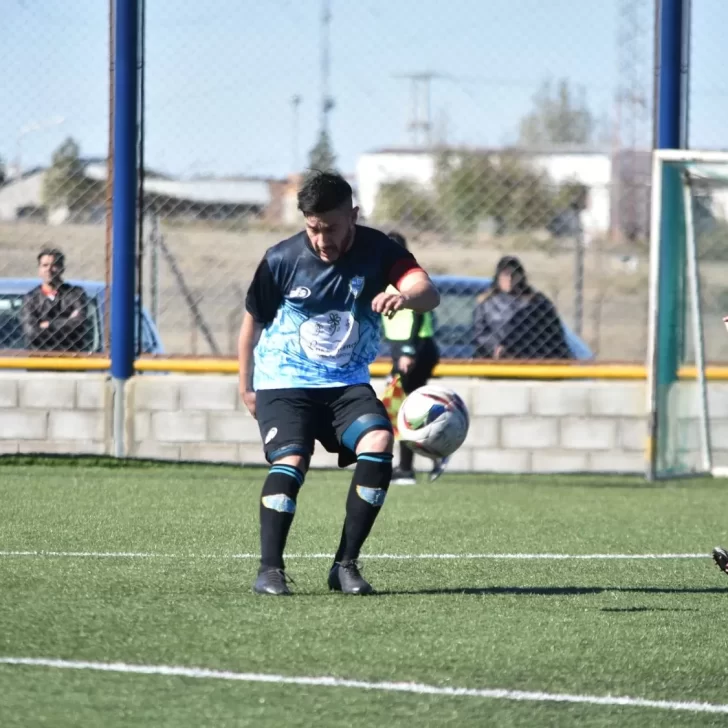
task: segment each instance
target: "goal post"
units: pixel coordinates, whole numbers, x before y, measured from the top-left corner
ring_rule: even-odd
[[[720,251],[710,251],[701,240],[715,241],[717,232],[722,247],[728,252],[728,153],[687,150],[655,150],[653,154],[650,247],[649,329],[648,356],[649,428],[647,455],[647,477],[651,480],[679,477],[708,476],[715,473],[711,436],[706,375],[706,352],[704,295],[701,289],[701,261]]]

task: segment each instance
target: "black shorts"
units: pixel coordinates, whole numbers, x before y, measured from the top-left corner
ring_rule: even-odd
[[[403,390],[407,395],[426,384],[431,377],[434,369],[439,361],[439,350],[432,337],[418,340],[413,366],[406,374],[402,373],[401,378]],[[390,342],[393,360],[393,368],[392,373],[397,373],[397,361],[401,355],[401,346],[403,342]]]
[[[283,389],[261,390],[256,393],[256,415],[264,445],[266,459],[270,463],[288,455],[299,455],[310,457],[313,453],[315,440],[319,441],[328,452],[339,453],[339,466],[344,467],[357,461],[355,451],[361,437],[372,430],[393,430],[385,408],[369,384],[359,384],[350,386],[315,389]]]

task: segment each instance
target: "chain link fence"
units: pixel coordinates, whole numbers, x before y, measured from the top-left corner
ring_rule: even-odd
[[[109,135],[109,10],[103,2],[87,3],[16,2],[12,0],[0,8],[3,41],[0,45],[0,193],[0,349],[82,353],[96,353],[104,350],[106,298],[110,238],[106,230],[107,187],[104,173],[96,174],[98,168],[105,168]]]
[[[649,0],[483,2],[455,0],[445,6],[432,0],[272,1],[264,4],[147,0],[145,7],[144,159],[141,294],[144,316],[142,350],[175,355],[233,355],[248,282],[265,249],[302,227],[295,194],[307,168],[337,168],[352,181],[364,223],[402,233],[443,291],[436,332],[445,359],[591,357],[604,361],[644,361],[647,335],[649,189],[653,74],[653,2]],[[85,281],[89,323],[82,350],[102,351],[108,343],[105,300],[110,240],[108,227],[109,7],[103,2],[52,3],[48,0],[7,0],[0,12],[10,40],[0,48],[6,101],[0,110],[5,183],[0,188],[0,263],[2,320],[0,348],[32,346],[22,328],[20,283],[7,294],[14,276],[37,280],[37,254],[45,247],[64,251],[66,278]],[[714,59],[726,51],[710,28],[704,5],[724,14],[718,0],[694,7],[692,104],[711,112],[714,125],[691,121],[691,144],[699,147],[720,146],[723,90]],[[503,256],[517,256],[530,288],[514,277],[515,290],[486,291]]]

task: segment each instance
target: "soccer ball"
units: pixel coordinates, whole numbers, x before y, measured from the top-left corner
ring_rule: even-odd
[[[398,414],[397,423],[400,439],[416,453],[421,454],[432,459],[440,459],[450,456],[464,443],[469,427],[469,417],[467,409],[463,401],[457,393],[445,387],[437,385],[426,385],[415,390],[404,400]]]

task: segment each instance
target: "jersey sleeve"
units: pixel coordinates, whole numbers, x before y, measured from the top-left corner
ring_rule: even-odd
[[[264,258],[257,268],[247,293],[246,300],[246,309],[257,323],[265,326],[273,321],[283,300],[280,286],[268,260]]]
[[[407,250],[396,243],[392,241],[386,246],[384,257],[385,278],[388,283],[398,288],[406,276],[415,271],[419,271],[423,270],[413,255]]]

